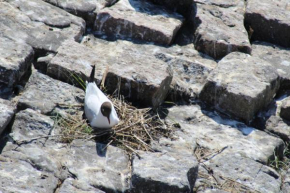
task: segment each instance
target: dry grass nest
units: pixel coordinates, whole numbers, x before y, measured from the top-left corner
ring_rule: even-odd
[[[153,151],[150,145],[150,141],[158,141],[159,138],[164,137],[170,137],[172,133],[171,127],[167,127],[163,120],[159,117],[158,113],[153,111],[151,108],[147,108],[139,109],[126,102],[123,98],[110,97],[111,100],[117,112],[120,119],[120,123],[109,130],[95,130],[91,128],[85,119],[78,115],[72,115],[53,117],[56,123],[55,125],[59,128],[60,134],[60,140],[65,143],[69,143],[75,139],[98,139],[105,137],[107,145],[113,145],[124,149],[129,152],[134,152],[137,150]]]

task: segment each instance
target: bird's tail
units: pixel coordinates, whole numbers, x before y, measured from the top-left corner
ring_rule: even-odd
[[[90,82],[94,82],[95,72],[95,65],[94,65],[91,72],[90,77],[88,81],[90,84]]]

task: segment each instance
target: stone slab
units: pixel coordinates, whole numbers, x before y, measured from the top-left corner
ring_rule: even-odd
[[[114,36],[120,38],[130,38],[144,41],[153,42],[158,44],[167,45],[171,44],[177,32],[181,26],[184,20],[182,16],[176,13],[167,10],[160,6],[156,5],[144,0],[120,0],[115,4],[111,7],[102,9],[98,14],[94,26],[94,32],[100,35],[105,35]]]
[[[269,63],[257,57],[255,57],[242,53],[235,52],[226,56],[219,62],[217,67],[210,74],[207,79],[207,81],[200,94],[200,99],[212,105],[217,109],[223,112],[227,113],[244,121],[248,122],[252,120],[258,111],[267,106],[273,99],[280,86],[280,79],[274,67]]]
[[[0,99],[0,115],[1,113],[0,122],[0,134],[5,130],[10,122],[14,116],[16,109],[14,105],[9,101],[2,99]]]
[[[243,23],[244,17],[244,0],[239,0],[235,6],[226,8],[208,4],[195,3],[192,7],[191,15],[190,20],[193,24],[195,31],[194,33],[195,37],[194,45],[197,50],[207,54],[212,57],[216,59],[220,59],[232,52],[239,51],[239,52],[250,53],[252,48],[248,39],[248,35]]]
[[[132,182],[133,192],[155,192],[166,193],[185,192],[190,192],[194,186],[195,181],[197,177],[198,165],[197,161],[192,154],[174,153],[146,153],[140,152],[140,160],[136,155],[133,159],[132,172]]]
[[[276,70],[278,74],[281,79],[281,89],[290,89],[290,79],[289,75],[290,71],[290,50],[281,47],[270,43],[255,41],[257,42],[253,42],[252,47],[252,55],[256,57],[259,57],[270,63]]]
[[[161,104],[167,95],[172,79],[172,77],[168,71],[168,66],[153,56],[147,55],[129,47],[134,44],[126,41],[118,42],[110,42],[92,39],[93,43],[89,46],[81,45],[72,41],[66,41],[60,48],[57,55],[49,62],[47,73],[51,76],[66,82],[71,82],[75,80],[70,76],[73,74],[79,77],[84,81],[88,79],[93,65],[96,65],[96,71],[95,78],[99,84],[107,67],[109,68],[105,84],[106,90],[110,93],[112,93],[120,88],[120,93],[128,99],[134,102],[135,101],[146,106],[152,106],[155,108]],[[123,57],[125,53],[126,57]]]
[[[34,71],[30,77],[28,83],[27,83],[23,92],[19,99],[18,104],[18,109],[23,109],[30,108],[39,111],[43,114],[51,114],[55,110],[60,109],[64,109],[75,111],[74,108],[67,108],[71,105],[80,105],[84,97],[84,91],[80,89],[63,82],[53,79],[48,76],[38,72]]]
[[[34,54],[34,52],[31,46],[30,46],[25,43],[14,41],[8,38],[4,37],[0,35],[0,69],[1,67],[0,76],[0,82],[5,85],[9,87],[13,87],[20,80],[24,73],[28,71],[28,70],[31,66],[33,60]]]
[[[248,0],[245,13],[245,24],[251,34],[250,35],[252,40],[257,40],[269,42],[274,43],[280,45],[284,47],[290,47],[290,33],[284,33],[290,30],[290,6],[288,0],[275,1],[271,0],[266,0],[262,2],[258,0]]]

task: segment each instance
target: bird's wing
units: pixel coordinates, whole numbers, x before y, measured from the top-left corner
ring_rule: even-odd
[[[101,104],[97,96],[98,95],[91,94],[90,95],[86,95],[85,100],[85,112],[88,120],[90,121],[94,118],[96,117],[100,110]]]

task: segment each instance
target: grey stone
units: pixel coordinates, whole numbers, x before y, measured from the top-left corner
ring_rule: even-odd
[[[1,113],[0,122],[0,135],[3,132],[11,121],[15,113],[15,109],[16,110],[13,104],[9,101],[2,99],[0,99],[0,115]]]
[[[290,99],[288,96],[287,98],[283,100],[281,108],[280,115],[281,117],[290,121]]]
[[[34,63],[34,67],[38,70],[45,73],[47,72],[47,67],[50,62],[55,55],[56,54],[49,54],[49,55],[42,57],[38,57],[36,62]]]
[[[197,143],[201,146],[213,152],[225,148],[223,152],[238,153],[245,157],[250,158],[264,164],[268,163],[268,160],[273,158],[275,152],[278,157],[282,158],[283,154],[284,144],[282,140],[257,129],[248,126],[241,122],[224,118],[213,112],[210,112],[206,110],[202,110],[198,105],[192,105],[188,106],[179,106],[170,108],[166,120],[169,125],[178,123],[180,127],[176,133],[175,131],[176,138],[184,139],[187,142]]]
[[[93,27],[93,24],[95,20],[97,13],[102,9],[108,6],[111,6],[117,0],[72,0],[68,1],[66,0],[42,0],[44,1],[65,10],[74,15],[81,17],[85,20],[88,27]]]
[[[278,136],[285,141],[288,142],[290,141],[290,122],[286,120],[283,120],[281,117],[273,115],[266,120],[265,129],[270,132],[277,135]]]
[[[4,2],[0,2],[0,30],[1,36],[7,37],[17,42],[25,42],[33,47],[38,54],[43,54],[43,52],[55,52],[60,45],[63,40],[68,39],[73,39],[79,42],[85,30],[85,22],[81,19],[69,14],[58,8],[44,2],[40,0],[28,1],[17,1],[11,0],[10,3]],[[63,25],[62,28],[53,27],[45,24],[46,23],[52,25],[60,26]],[[56,15],[51,16],[52,11]],[[59,21],[60,20],[65,20],[65,22]],[[50,9],[51,11],[45,11]],[[37,21],[43,21],[44,23]]]
[[[10,135],[13,139],[15,141],[19,141],[26,140],[28,141],[31,139],[43,136],[47,136],[51,134],[52,131],[54,126],[54,122],[51,118],[41,114],[31,109],[25,109],[25,110],[18,112],[15,117],[15,120],[12,127],[12,132]],[[39,143],[44,144],[46,140],[44,137],[43,139],[39,139],[34,141],[30,141],[32,143],[37,142],[41,142]]]
[[[266,0],[262,3],[258,0],[248,0],[247,3],[245,15],[245,24],[250,32],[251,39],[256,40],[264,41],[274,43],[286,47],[290,47],[290,34],[285,32],[290,30],[290,11],[289,13],[290,7],[288,0],[282,0],[274,3],[272,0]]]
[[[193,22],[194,27],[195,31],[195,40],[194,45],[197,50],[203,52],[216,59],[220,59],[226,55],[232,52],[238,51],[246,53],[251,53],[251,46],[249,41],[247,32],[243,25],[244,15],[243,11],[244,7],[244,0],[239,0],[237,6],[225,8],[212,5],[201,4],[199,3],[194,4],[190,18],[190,21]]]
[[[193,2],[192,0],[178,0],[180,1],[172,0],[150,0],[153,2],[157,4],[159,4],[165,6],[174,11],[178,11],[180,13],[185,16],[187,15]]]
[[[52,174],[44,171],[41,171],[33,167],[29,162],[7,158],[0,155],[0,165],[1,163],[0,172],[0,187],[1,191],[6,192],[17,192],[21,193],[30,192],[42,192],[53,193],[56,188],[58,183],[58,179]]]
[[[9,87],[11,87],[17,83],[23,75],[30,67],[34,56],[34,52],[31,46],[21,42],[17,42],[7,38],[0,35],[0,65],[1,69],[0,74],[0,82],[8,86]]]
[[[53,58],[48,66],[47,73],[53,77],[68,82],[75,81],[71,76],[73,74],[79,77],[83,80],[87,80],[92,68],[91,65],[96,65],[96,72],[95,77],[98,83],[100,82],[107,66],[109,69],[107,75],[105,87],[109,93],[113,93],[114,91],[119,89],[120,93],[131,101],[136,101],[145,105],[149,105],[155,108],[161,104],[167,95],[172,79],[172,75],[168,72],[167,65],[153,56],[147,55],[138,50],[134,50],[133,43],[125,41],[109,42],[96,39],[91,39],[92,42],[85,45],[81,45],[72,41],[66,41],[60,48],[57,55]]]
[[[194,186],[195,181],[197,177],[198,163],[192,154],[172,153],[146,153],[140,152],[140,160],[136,155],[133,159],[132,172],[132,182],[133,192],[161,192],[159,193],[168,192],[190,192]]]
[[[206,55],[196,51],[193,44],[190,45],[180,46],[175,45],[168,48],[158,47],[146,48],[154,53],[155,57],[167,63],[171,67],[173,74],[173,80],[171,86],[171,90],[169,94],[169,98],[173,101],[177,101],[184,100],[188,98],[197,97],[202,89],[210,72],[216,67],[217,63],[213,59]]]
[[[74,192],[75,193],[104,193],[104,192],[100,190],[88,185],[84,186],[83,184],[78,182],[79,181],[72,178],[67,178],[62,184],[60,188],[57,193],[70,193]]]
[[[61,162],[69,171],[75,175],[79,182],[83,182],[90,185],[90,186],[98,188],[106,192],[124,192],[129,189],[129,179],[130,175],[129,162],[129,156],[122,150],[116,147],[111,146],[105,147],[106,145],[97,143],[97,144],[91,141],[78,140],[74,140],[66,156],[62,158]]]
[[[224,8],[235,7],[240,6],[238,5],[242,2],[239,0],[230,0],[226,1],[220,0],[195,0],[196,3],[204,4],[209,5],[213,5]]]
[[[282,188],[282,193],[289,193],[290,187],[290,170],[289,168],[285,175],[285,177]]]
[[[267,166],[252,160],[252,159],[247,158],[242,155],[238,153],[222,153],[217,155],[210,160],[204,163],[212,172],[219,184],[223,184],[223,187],[226,187],[226,183],[232,181],[231,183],[235,182],[236,184],[231,187],[238,187],[243,185],[243,189],[240,189],[240,191],[245,190],[245,192],[250,191],[255,192],[253,191],[264,192],[271,192],[276,193],[280,192],[280,187],[282,183],[280,175],[273,169]],[[231,191],[230,187],[228,190]]]
[[[120,0],[115,4],[111,7],[102,9],[98,14],[94,27],[94,32],[101,35],[106,35],[115,36],[121,38],[131,38],[146,41],[153,42],[158,44],[167,45],[171,44],[177,32],[181,26],[183,21],[184,20],[182,16],[176,13],[166,10],[160,6],[154,5],[147,1],[143,0]]]
[[[260,58],[251,56],[243,53],[234,52],[226,56],[219,62],[217,67],[210,74],[207,79],[207,81],[200,94],[200,99],[212,105],[217,109],[232,115],[247,122],[251,121],[257,112],[268,105],[272,100],[280,86],[280,82],[278,74],[273,66]]]
[[[290,50],[288,49],[283,48],[276,45],[264,42],[254,42],[252,45],[252,55],[258,57],[259,57],[270,63],[276,70],[278,74],[281,78],[281,89],[290,89],[290,79],[289,75],[290,71],[289,65],[290,67]]]
[[[25,89],[23,93],[20,97],[18,103],[18,108],[23,109],[30,108],[39,111],[44,114],[51,114],[53,110],[62,109],[66,109],[70,110],[71,109],[73,114],[77,108],[69,108],[68,107],[77,105],[80,110],[80,105],[84,97],[84,91],[80,89],[70,85],[51,78],[46,75],[40,73],[36,71],[34,71],[29,79],[28,83],[26,84]]]

